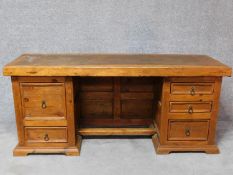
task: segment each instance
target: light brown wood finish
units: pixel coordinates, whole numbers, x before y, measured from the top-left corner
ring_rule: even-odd
[[[90,136],[100,135],[98,136],[105,135],[109,136],[116,135],[128,135],[128,136],[132,135],[136,135],[136,136],[140,135],[151,136],[156,133],[156,132],[155,128],[82,128],[78,130],[79,135]]]
[[[30,77],[12,77],[13,91],[15,104],[19,143],[14,151],[14,155],[19,156],[24,156],[30,153],[63,153],[69,155],[80,155],[81,138],[76,139],[76,131],[74,109],[73,84],[72,77],[37,77],[35,80]]]
[[[163,154],[175,151],[204,151],[208,153],[218,153],[219,151],[215,143],[215,137],[217,118],[217,114],[219,99],[221,83],[221,77],[197,77],[189,78],[175,77],[170,78],[165,78],[164,81],[163,90],[161,98],[162,103],[161,110],[162,118],[160,114],[158,119],[156,120],[156,124],[160,126],[158,129],[158,133],[152,137],[155,148],[158,154]],[[174,84],[177,85],[184,84],[190,88],[190,93],[185,93],[189,91],[187,87],[177,89],[183,89],[175,92],[183,92],[181,93],[174,93]],[[192,92],[193,86],[206,84],[204,88],[198,88],[198,93],[192,93]],[[204,99],[210,99],[207,101]],[[171,107],[171,104],[175,106]],[[181,90],[185,89],[185,91]]]
[[[168,140],[183,141],[188,140],[186,141],[196,140],[194,141],[201,140],[206,140],[208,139],[209,121],[207,120],[201,120],[203,121],[195,120],[196,121],[188,120],[171,120],[169,121],[168,132]]]
[[[154,97],[157,92],[154,91],[154,87],[159,86],[155,83],[161,80],[157,78],[145,77],[133,77],[129,78],[121,77],[103,77],[99,78],[93,77],[79,77],[76,82],[80,87],[77,93],[79,97],[80,107],[80,124],[85,127],[89,126],[90,127],[121,127],[132,126],[145,125],[149,126],[152,122],[153,108],[154,101]]]
[[[13,152],[15,156],[24,156],[31,153],[62,153],[68,155],[80,155],[82,136],[113,135],[136,135],[151,136],[157,154],[165,154],[176,151],[203,151],[207,153],[219,153],[215,141],[218,107],[222,80],[222,76],[231,76],[231,68],[210,57],[202,55],[163,55],[151,54],[145,55],[107,54],[92,55],[88,54],[62,55],[24,54],[4,67],[3,73],[12,77],[12,82],[18,137],[19,142]]]
[[[57,143],[62,142],[60,143],[65,143],[68,141],[67,138],[67,128],[65,127],[25,127],[25,140],[29,143],[34,143],[38,142],[47,143]]]
[[[92,54],[61,55],[24,54],[4,67],[3,71],[4,75],[11,76],[231,76],[231,68],[210,57],[203,55],[191,55],[151,54],[139,54],[135,55],[121,54]]]

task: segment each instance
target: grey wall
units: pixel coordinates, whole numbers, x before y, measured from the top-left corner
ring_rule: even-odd
[[[1,67],[6,63],[25,52],[58,53],[84,52],[97,53],[174,53],[185,53],[206,54],[216,58],[232,67],[233,49],[233,0],[114,0],[44,0],[0,0],[0,63]],[[9,122],[13,122],[14,118],[13,101],[12,102],[10,78],[0,76],[0,123]],[[233,106],[233,87],[232,78],[226,78],[223,82],[221,101],[220,120],[233,120]]]

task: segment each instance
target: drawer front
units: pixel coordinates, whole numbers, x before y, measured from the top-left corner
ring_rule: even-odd
[[[66,143],[67,141],[67,128],[65,127],[25,127],[25,140],[29,143]]]
[[[170,111],[172,113],[190,113],[188,114],[197,113],[210,113],[212,109],[212,102],[170,102],[169,112]]]
[[[62,83],[21,83],[22,104],[23,108],[24,116],[28,118],[39,117],[64,117],[66,116],[65,103],[65,91],[64,84]]]
[[[206,141],[208,138],[209,125],[209,121],[208,120],[202,121],[187,121],[171,120],[170,122],[169,120],[168,135],[168,140],[173,141]]]
[[[212,83],[171,83],[171,94],[178,95],[183,95],[185,94],[193,96],[194,95],[198,95],[202,94],[204,95],[213,94],[214,88],[214,84]]]

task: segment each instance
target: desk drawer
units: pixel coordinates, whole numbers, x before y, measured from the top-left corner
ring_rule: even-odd
[[[188,114],[197,113],[210,113],[212,109],[212,102],[170,102],[169,112],[170,111],[172,113],[190,113]]]
[[[189,95],[195,95],[204,94],[202,95],[209,94],[213,94],[214,84],[215,83],[171,83],[171,94],[178,95],[186,94]]]
[[[169,120],[168,135],[168,140],[175,141],[181,140],[188,141],[194,140],[199,141],[204,141],[208,139],[209,124],[209,120],[198,121],[176,120],[171,120],[170,122]]]
[[[66,143],[67,141],[67,128],[65,127],[25,127],[25,140],[29,143]]]
[[[63,118],[66,116],[65,101],[65,91],[64,84],[62,83],[21,83],[21,90],[22,102],[24,117],[28,118],[28,119],[32,118],[55,117]]]

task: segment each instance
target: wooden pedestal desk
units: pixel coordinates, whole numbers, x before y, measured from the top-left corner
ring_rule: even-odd
[[[113,54],[92,54],[66,55],[24,54],[5,66],[3,71],[5,76],[11,76],[12,81],[17,129],[19,142],[14,151],[14,156],[22,156],[32,153],[63,153],[67,155],[80,155],[81,141],[82,136],[122,135],[133,136],[151,136],[157,154],[166,154],[170,152],[189,151],[203,151],[207,153],[218,153],[219,150],[215,143],[216,128],[219,98],[221,87],[222,76],[231,76],[231,68],[210,57],[202,55],[171,55],[139,54],[135,55]]]

